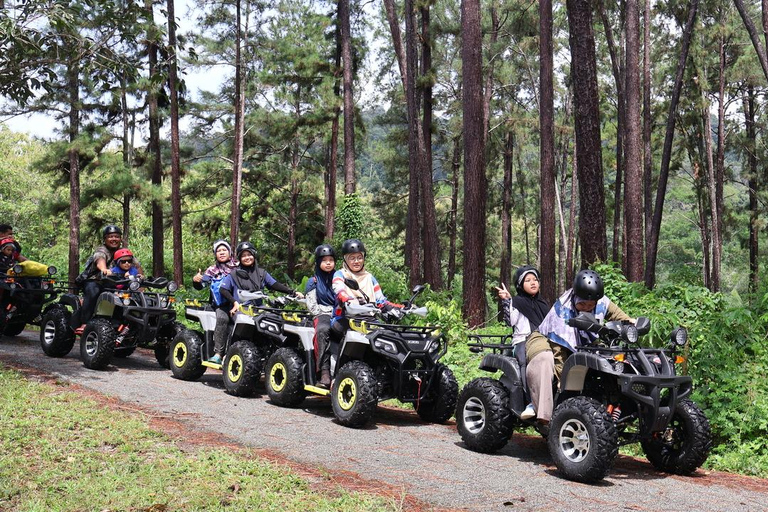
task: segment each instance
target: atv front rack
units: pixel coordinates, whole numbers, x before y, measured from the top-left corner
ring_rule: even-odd
[[[469,337],[470,342],[466,343],[472,353],[480,353],[487,349],[492,350],[493,353],[497,354],[506,351],[513,350],[514,346],[511,341],[514,335],[510,334],[500,335],[486,334],[470,334]],[[491,342],[493,340],[499,340],[495,343]]]

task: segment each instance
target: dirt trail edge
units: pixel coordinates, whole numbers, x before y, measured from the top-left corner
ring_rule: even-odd
[[[560,478],[554,470],[543,439],[515,434],[506,448],[494,455],[480,455],[465,449],[453,425],[426,425],[413,413],[379,407],[372,427],[356,430],[335,424],[328,399],[308,398],[299,409],[284,409],[271,404],[260,386],[261,395],[248,399],[232,397],[224,393],[219,372],[210,371],[197,382],[176,381],[169,371],[159,367],[149,352],[138,351],[128,359],[117,359],[103,372],[89,370],[82,366],[77,344],[70,355],[59,360],[44,356],[36,332],[25,332],[15,338],[0,338],[0,361],[38,376],[52,376],[99,395],[101,403],[149,415],[158,429],[175,436],[206,444],[241,445],[255,448],[262,457],[289,465],[312,483],[375,492],[402,501],[404,509],[529,510],[764,510],[768,497],[768,480],[700,470],[691,477],[676,477],[657,472],[645,461],[621,457],[607,479],[596,485],[576,484]]]

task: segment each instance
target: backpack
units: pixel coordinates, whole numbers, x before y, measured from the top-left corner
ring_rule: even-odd
[[[94,260],[93,256],[90,256],[86,261],[84,270],[75,278],[75,282],[78,286],[82,287],[85,281],[90,277],[93,272]]]

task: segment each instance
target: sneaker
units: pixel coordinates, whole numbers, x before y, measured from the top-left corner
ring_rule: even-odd
[[[534,407],[532,403],[529,403],[524,410],[520,415],[521,419],[526,420],[532,419],[536,417],[536,412]]]
[[[77,335],[82,335],[84,331],[86,325],[84,324],[82,324],[82,325],[74,330],[74,334]]]
[[[209,363],[214,363],[212,364],[222,365],[223,361],[221,356],[218,354],[214,354],[214,356],[213,356],[206,361]]]

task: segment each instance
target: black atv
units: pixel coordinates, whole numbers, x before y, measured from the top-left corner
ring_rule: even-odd
[[[405,325],[381,322],[380,319],[395,321],[408,314],[425,316],[428,310],[415,306],[414,299],[425,287],[417,286],[403,309],[383,310],[371,304],[345,306],[350,326],[341,342],[331,339],[331,374],[334,380],[330,390],[318,387],[316,383],[311,324],[296,322],[285,323],[283,330],[289,338],[267,361],[265,383],[270,398],[278,405],[293,406],[300,404],[307,392],[326,396],[330,394],[334,414],[338,422],[348,427],[362,427],[371,420],[379,401],[396,398],[403,402],[411,403],[424,421],[443,423],[453,415],[459,387],[450,368],[438,362],[447,351],[447,340],[438,327]],[[348,286],[355,288],[356,282],[348,282]]]
[[[637,347],[638,337],[649,332],[651,324],[647,318],[638,318],[636,325],[625,322],[609,322],[603,325],[590,313],[582,313],[568,322],[570,326],[597,334],[597,340],[592,344],[579,347],[565,362],[558,391],[555,384],[555,406],[550,425],[543,426],[533,421],[519,418],[528,402],[521,377],[525,370],[511,353],[509,343],[487,343],[485,337],[477,336],[469,346],[474,353],[489,349],[493,352],[484,356],[480,368],[490,372],[502,371],[500,378],[478,378],[467,384],[460,394],[456,413],[458,430],[467,447],[475,451],[490,452],[504,447],[516,427],[532,426],[546,436],[550,453],[557,467],[566,478],[581,482],[593,482],[604,478],[610,469],[622,445],[639,442],[649,461],[659,470],[682,475],[691,474],[706,461],[712,444],[709,423],[704,413],[689,397],[692,390],[692,377],[676,375],[675,365],[684,359],[674,353],[687,342],[687,332],[682,327],[672,331],[670,347],[663,349]]]
[[[207,360],[214,354],[214,333],[216,322],[216,312],[213,306],[189,300],[185,304],[187,319],[200,324],[203,331],[184,329],[177,334],[171,345],[170,367],[175,378],[189,381],[199,379],[208,368],[222,370],[225,390],[234,396],[250,396],[254,394],[267,358],[287,339],[282,328],[287,319],[292,320],[299,313],[285,309],[286,304],[298,301],[290,296],[271,298],[260,291],[256,292],[238,291],[240,296],[246,304],[241,306],[228,328],[225,347],[225,356],[221,365]],[[247,305],[250,302],[267,305]]]
[[[168,369],[168,347],[182,326],[175,321],[176,317],[173,294],[178,288],[177,284],[162,277],[140,279],[132,278],[118,278],[109,276],[103,278],[104,289],[97,301],[94,317],[87,322],[80,338],[80,350],[83,363],[87,368],[99,370],[106,368],[113,357],[128,357],[139,347],[153,349],[158,363]],[[66,293],[61,296],[60,301],[47,307],[42,316],[40,338],[43,351],[50,357],[63,357],[70,352],[77,336],[70,326],[71,314],[81,307],[81,299],[77,295]]]
[[[58,292],[53,276],[57,271],[56,267],[50,265],[47,270],[48,276],[44,277],[23,277],[23,266],[17,264],[6,273],[0,273],[0,287],[3,291],[0,303],[0,335],[15,336],[22,332],[27,324],[40,325],[41,313],[45,305],[56,299]]]

